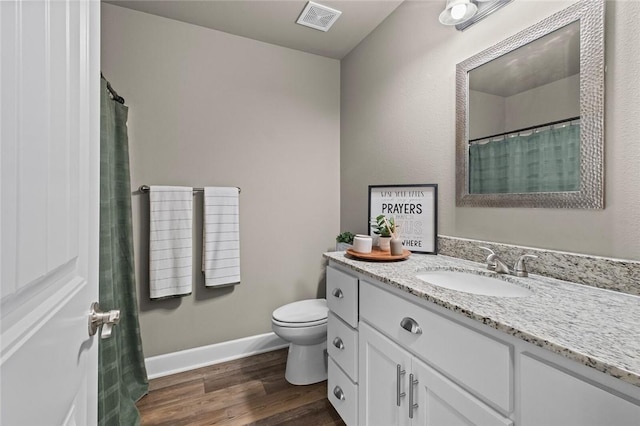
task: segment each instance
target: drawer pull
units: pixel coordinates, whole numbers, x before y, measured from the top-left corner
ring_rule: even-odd
[[[338,386],[336,386],[333,391],[334,396],[340,400],[344,401],[345,400],[345,396],[343,390]]]
[[[413,410],[417,408],[418,408],[418,404],[414,402],[414,388],[418,383],[418,379],[414,380],[414,375],[410,373],[409,398],[409,418],[413,420]]]
[[[406,394],[405,392],[401,392],[401,376],[405,374],[407,372],[406,371],[402,369],[400,364],[397,364],[397,390],[396,388],[397,394],[397,406],[400,407],[401,403],[401,398],[405,396]]]
[[[343,293],[340,288],[336,288],[332,291],[332,295],[337,298],[342,298],[344,297]]]
[[[422,330],[421,328],[415,320],[409,317],[404,317],[406,318],[403,318],[400,324],[402,328],[414,334],[422,334]]]
[[[341,338],[340,337],[336,337],[332,342],[335,347],[341,350],[344,349],[344,344]]]

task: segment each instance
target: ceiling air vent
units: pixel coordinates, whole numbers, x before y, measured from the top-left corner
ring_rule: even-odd
[[[296,23],[319,30],[326,32],[328,31],[341,14],[342,12],[332,8],[309,1],[296,22]]]

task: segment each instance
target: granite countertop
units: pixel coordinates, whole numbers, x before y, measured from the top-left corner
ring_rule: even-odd
[[[486,270],[486,265],[441,255],[436,256],[415,254],[401,262],[368,262],[355,259],[342,252],[327,252],[324,257],[365,275],[516,337],[576,361],[636,386],[640,387],[640,297],[618,292],[596,288],[531,274],[526,278],[499,275]],[[494,276],[526,287],[533,291],[533,295],[515,298],[487,296],[456,291],[433,285],[416,278],[416,272],[425,270],[456,270]]]

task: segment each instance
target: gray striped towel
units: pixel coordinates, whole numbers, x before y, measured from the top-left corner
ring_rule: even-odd
[[[186,295],[192,293],[192,243],[193,189],[189,187],[165,186],[150,186],[150,299],[156,299]]]
[[[203,252],[202,269],[205,276],[205,286],[210,287],[240,283],[240,247],[239,224],[239,190],[235,187],[205,187],[204,192],[203,237]]]

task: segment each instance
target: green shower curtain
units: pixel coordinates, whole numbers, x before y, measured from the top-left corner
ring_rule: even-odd
[[[484,143],[474,143],[469,146],[469,186],[471,194],[554,192],[578,191],[580,187],[580,125],[570,125],[560,128],[553,128],[537,132],[524,136],[507,137],[506,139]]]
[[[140,423],[135,402],[149,390],[141,343],[137,309],[132,230],[127,123],[128,108],[110,97],[106,80],[101,78],[101,138],[100,161],[100,242],[99,265],[99,303],[103,311],[119,309],[121,313],[120,322],[113,330],[111,338],[99,340],[99,384],[98,411],[100,425],[136,425]]]

